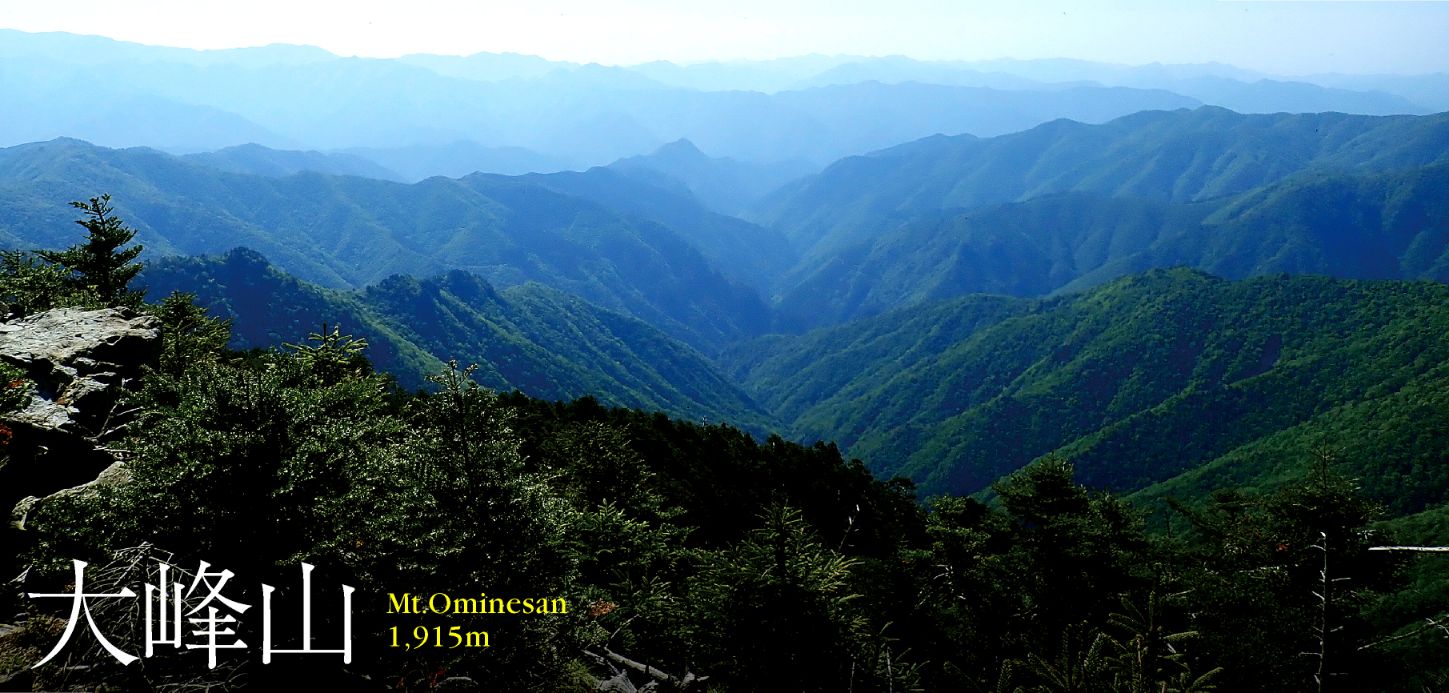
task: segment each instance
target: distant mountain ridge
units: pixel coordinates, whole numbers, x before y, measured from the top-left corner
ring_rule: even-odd
[[[1149,269],[1186,265],[1232,279],[1283,272],[1374,279],[1430,279],[1449,282],[1449,195],[1449,162],[1401,171],[1363,175],[1303,174],[1232,197],[1191,204],[1104,196],[1091,193],[1064,193],[971,211],[926,216],[797,269],[776,304],[780,325],[798,327],[839,323],[928,300],[981,292],[1028,297],[1081,289]]]
[[[411,55],[396,59],[344,58],[314,47],[282,45],[211,51],[146,46],[90,36],[0,30],[0,64],[0,96],[10,105],[0,147],[67,136],[115,147],[144,146],[188,154],[253,143],[280,149],[374,152],[376,162],[409,180],[483,172],[512,174],[586,168],[645,153],[685,137],[713,155],[750,163],[808,162],[811,166],[940,133],[996,136],[1062,118],[1097,123],[1142,110],[1188,108],[1208,104],[1255,112],[1423,113],[1449,108],[1449,85],[1442,74],[1391,78],[1333,75],[1289,79],[1215,64],[1121,66],[1070,60],[926,62],[899,57],[807,56],[774,60],[680,65],[659,62],[624,67],[571,63],[513,54]]]
[[[135,227],[150,256],[221,253],[240,244],[258,250],[294,275],[326,286],[357,288],[396,274],[427,276],[453,269],[472,271],[503,287],[537,280],[605,307],[634,315],[708,352],[740,336],[762,333],[770,324],[769,311],[756,291],[725,278],[680,234],[655,221],[633,216],[525,179],[490,176],[428,180],[411,185],[362,178],[304,173],[281,178],[219,172],[151,149],[109,150],[70,139],[0,150],[0,241],[13,247],[62,247],[70,242],[74,223],[65,202],[107,191],[115,197],[118,212]]]
[[[617,166],[591,168],[584,172],[562,172],[521,176],[519,180],[592,202],[629,216],[662,224],[690,243],[722,274],[766,296],[798,258],[782,233],[737,218],[711,211],[678,179],[664,174]]]
[[[836,162],[819,174],[786,186],[746,217],[784,231],[804,254],[842,247],[880,232],[881,226],[951,209],[969,209],[1063,192],[1089,192],[1112,196],[1190,202],[1238,194],[1312,168],[1370,172],[1409,168],[1449,160],[1449,115],[1373,117],[1329,113],[1304,115],[1243,115],[1219,108],[1206,107],[1188,111],[1147,111],[1095,125],[1060,120],[1018,133],[991,138],[934,137]]]
[[[397,172],[395,179],[404,182],[416,182],[434,176],[456,178],[478,172],[508,175],[566,170],[579,167],[577,163],[567,158],[546,155],[521,147],[485,147],[467,139],[443,144],[419,144],[389,147],[354,147],[342,149],[338,153],[361,157],[389,170]]]
[[[1166,90],[1241,113],[1314,112],[1333,111],[1369,115],[1426,114],[1442,109],[1419,103],[1403,95],[1386,91],[1394,82],[1364,81],[1360,90],[1315,83],[1310,79],[1274,77],[1220,65],[1188,66],[1108,66],[1081,62],[1055,70],[1037,66],[1051,61],[927,62],[896,56],[846,62],[799,83],[796,88],[876,81],[887,83],[917,82],[934,84],[1032,90],[1094,86],[1111,86]]]
[[[804,161],[780,162],[772,165],[743,162],[728,158],[709,157],[686,138],[662,146],[650,154],[623,158],[608,167],[627,174],[639,176],[660,176],[683,183],[700,202],[716,212],[735,216],[788,181],[817,172],[819,168]]]
[[[791,332],[872,315],[924,301],[985,291],[1027,297],[1081,289],[1144,270],[1186,265],[1233,278],[1279,272],[1318,273],[1347,278],[1449,279],[1449,214],[1442,191],[1449,183],[1449,113],[1429,116],[1248,115],[1207,107],[1191,111],[1143,112],[1095,126],[1063,120],[997,138],[937,136],[837,162],[819,173],[785,185],[744,216],[785,235],[801,259],[775,286],[776,330]]]
[[[350,154],[309,151],[276,150],[253,143],[225,148],[217,151],[188,154],[183,157],[187,160],[226,172],[278,177],[310,172],[332,175],[346,175],[385,180],[401,181],[401,176],[367,158]]]
[[[499,68],[516,75],[492,82],[459,75],[491,69],[472,60],[385,60],[352,58],[259,60],[267,52],[210,54],[176,49],[154,51],[131,43],[111,46],[101,39],[8,32],[0,35],[0,54],[35,52],[56,56],[40,70],[30,61],[10,61],[1,69],[0,96],[12,103],[10,128],[0,136],[0,146],[64,136],[81,136],[108,146],[150,146],[170,150],[207,150],[253,142],[279,148],[327,150],[361,148],[406,150],[469,142],[486,149],[529,152],[576,167],[605,164],[686,137],[716,155],[757,162],[808,160],[817,164],[939,132],[995,134],[1025,128],[1056,117],[1103,120],[1146,108],[1171,108],[1198,105],[1194,99],[1161,91],[1083,86],[1068,99],[1053,90],[1030,92],[929,85],[867,83],[790,92],[703,91],[672,87],[627,68],[561,64],[552,70]],[[91,121],[64,116],[87,113],[73,91],[57,84],[102,84],[107,94],[152,100],[171,110],[206,111],[190,120],[210,123],[209,129],[187,133],[180,113],[169,128],[146,129],[144,113],[128,111],[104,120],[105,127],[85,128]],[[94,53],[113,52],[115,60],[98,63],[90,59],[63,60],[77,41]],[[410,161],[381,162],[387,168],[415,173],[429,155],[424,151]]]

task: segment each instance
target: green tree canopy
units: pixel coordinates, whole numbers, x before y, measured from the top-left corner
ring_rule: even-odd
[[[75,221],[88,230],[88,240],[62,251],[41,250],[36,253],[42,259],[58,265],[72,273],[72,282],[94,291],[106,305],[139,304],[142,292],[129,290],[128,285],[141,269],[140,264],[134,262],[144,248],[140,244],[124,248],[135,236],[135,230],[128,227],[114,213],[108,193],[84,202],[74,201],[69,204],[83,212],[84,217]]]

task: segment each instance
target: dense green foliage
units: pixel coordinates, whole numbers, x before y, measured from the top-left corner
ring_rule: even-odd
[[[1326,676],[1342,689],[1419,690],[1449,674],[1449,658],[1426,637],[1444,616],[1433,569],[1367,548],[1390,541],[1376,505],[1337,471],[1354,463],[1302,448],[1276,458],[1305,468],[1270,491],[1227,490],[1178,506],[1168,533],[1150,533],[1142,513],[1123,499],[1084,488],[1077,479],[1102,471],[1049,454],[991,484],[995,504],[946,495],[919,506],[909,481],[882,482],[831,444],[759,440],[729,425],[688,422],[585,398],[566,403],[486,391],[455,361],[438,369],[433,393],[400,391],[366,359],[371,342],[327,327],[280,350],[227,351],[228,326],[175,292],[151,310],[162,322],[162,355],[128,402],[123,446],[129,480],[39,500],[26,515],[24,591],[63,590],[73,558],[98,567],[87,589],[113,590],[148,578],[136,568],[158,558],[184,568],[203,560],[247,578],[229,596],[255,604],[258,583],[288,584],[301,560],[317,566],[319,584],[354,585],[354,658],[283,658],[265,666],[240,652],[212,670],[199,652],[168,650],[125,669],[94,645],[75,645],[70,665],[34,669],[36,687],[153,690],[211,686],[431,690],[446,676],[467,676],[490,690],[586,691],[641,666],[666,690],[1318,691]],[[1021,329],[1018,353],[1040,343],[1071,369],[1111,365],[1092,334],[1157,327],[1160,344],[1107,342],[1153,364],[1165,352],[1164,383],[1190,372],[1193,382],[1248,384],[1285,364],[1341,359],[1329,343],[1423,361],[1368,384],[1338,369],[1325,401],[1441,369],[1434,339],[1399,329],[1427,301],[1445,305],[1443,286],[1277,279],[1235,284],[1182,271],[1152,274],[1051,303],[981,297],[957,300],[939,315],[892,314],[885,333],[924,334],[915,320],[931,320],[940,333],[902,351],[926,357],[959,334]],[[567,613],[535,618],[489,616],[490,648],[400,650],[389,646],[392,625],[454,625],[459,616],[388,614],[401,592],[558,596],[570,605]],[[0,636],[0,674],[30,666],[64,628],[65,608],[24,599],[25,626]],[[1170,320],[1174,304],[1191,304],[1200,320],[1232,319],[1238,340],[1229,351],[1214,330],[1187,330]],[[101,609],[93,616],[123,647],[139,649],[139,622],[125,609]],[[471,291],[469,304],[484,302],[487,284],[454,274],[435,281],[436,297]],[[861,323],[844,354],[885,353],[878,326]],[[1021,393],[1102,379],[1042,370]],[[1434,537],[1443,519],[1427,513],[1397,524],[1408,536]],[[1146,371],[1135,379],[1111,401],[1163,389]],[[1221,346],[1196,361],[1185,359],[1174,339]],[[1253,345],[1260,331],[1284,334],[1269,360]],[[745,371],[788,367],[769,354],[741,364]],[[1331,335],[1313,334],[1315,308],[1339,325]],[[314,613],[314,632],[336,632],[340,616]],[[1082,343],[1055,341],[1052,328],[1072,323]],[[206,269],[259,262],[255,255],[238,253]],[[1389,335],[1385,343],[1352,339],[1364,332]]]
[[[70,206],[81,211],[83,217],[73,221],[87,230],[86,242],[76,244],[62,251],[50,250],[0,250],[0,301],[4,302],[7,315],[18,317],[57,307],[139,306],[144,298],[144,289],[134,289],[129,286],[142,267],[135,261],[144,247],[130,244],[137,233],[115,214],[108,193],[85,201],[71,201]]]
[[[0,250],[0,298],[10,315],[22,316],[56,307],[73,306],[98,306],[102,304],[99,297],[91,290],[77,282],[73,273],[58,265],[44,260],[31,252],[18,250]]]
[[[135,236],[135,230],[127,227],[115,214],[108,193],[98,198],[93,196],[88,202],[73,201],[71,206],[82,211],[84,217],[76,222],[87,230],[87,241],[62,251],[37,251],[36,255],[42,260],[55,264],[69,274],[68,279],[82,290],[93,292],[105,305],[138,304],[142,295],[129,291],[128,285],[142,267],[135,261],[144,248],[138,244],[127,247]]]
[[[257,583],[293,584],[298,562],[318,565],[320,583],[356,585],[356,659],[259,664],[242,656],[213,671],[182,651],[125,670],[90,646],[71,663],[34,673],[36,687],[152,689],[223,687],[431,690],[447,675],[470,676],[487,689],[581,691],[624,676],[671,691],[1208,691],[1438,690],[1449,680],[1445,565],[1369,548],[1397,542],[1449,544],[1449,287],[1449,262],[1445,116],[1241,115],[1206,109],[1129,116],[1098,127],[1063,121],[995,139],[933,138],[843,162],[774,196],[757,216],[775,229],[710,212],[672,172],[712,185],[696,149],[581,173],[429,179],[413,185],[292,170],[358,163],[248,149],[194,163],[151,150],[106,150],[67,140],[0,150],[0,241],[19,247],[62,243],[52,209],[36,201],[90,186],[116,190],[152,253],[228,252],[222,256],[154,260],[132,287],[139,249],[104,197],[77,204],[91,238],[69,250],[0,253],[0,296],[12,317],[64,305],[136,304],[148,286],[163,337],[159,356],[126,394],[102,451],[126,462],[112,481],[25,502],[19,591],[64,591],[72,558],[97,567],[96,589],[117,589],[153,558],[219,564],[249,578],[238,596],[255,604]],[[566,615],[485,620],[497,646],[465,651],[389,648],[391,626],[455,625],[456,617],[397,614],[388,594],[479,594],[564,598]],[[0,630],[0,675],[32,664],[63,626],[66,610],[8,594],[0,605],[28,611],[20,628]],[[4,370],[0,413],[26,405],[30,393],[19,371]],[[96,614],[133,650],[139,637],[114,608]],[[831,88],[770,101],[835,98]]]
[[[333,367],[356,361],[346,339],[321,338],[303,348],[247,358],[219,352],[176,375],[153,374],[141,396],[146,408],[131,440],[133,481],[89,496],[60,496],[31,511],[32,587],[72,556],[104,563],[108,552],[146,540],[166,549],[177,564],[207,559],[243,574],[281,580],[298,559],[318,565],[327,579],[358,586],[356,658],[350,667],[324,659],[262,667],[240,658],[218,674],[183,656],[162,655],[128,677],[101,655],[90,670],[40,669],[38,682],[57,687],[110,680],[138,690],[224,678],[256,686],[339,685],[354,689],[430,689],[427,672],[461,675],[508,690],[587,690],[625,659],[654,666],[678,688],[688,674],[703,678],[707,690],[1098,690],[1311,691],[1318,660],[1298,655],[1320,650],[1340,685],[1405,691],[1446,663],[1430,649],[1415,651],[1432,668],[1395,677],[1386,647],[1399,628],[1436,611],[1423,605],[1383,612],[1384,596],[1402,584],[1395,559],[1363,551],[1380,536],[1363,532],[1375,511],[1326,466],[1276,495],[1227,495],[1187,512],[1194,530],[1168,541],[1150,537],[1130,505],[1075,484],[1071,465],[1052,457],[997,484],[998,508],[965,498],[937,498],[928,511],[916,505],[907,486],[877,482],[858,464],[845,464],[833,446],[756,441],[728,426],[704,426],[582,400],[568,404],[495,396],[467,383],[464,370],[444,369],[436,395],[404,396],[364,369]],[[389,650],[385,593],[406,590],[565,595],[572,615],[544,620],[488,619],[495,646],[484,651]],[[1325,549],[1336,581],[1326,613],[1314,596]]]
[[[1083,482],[1126,492],[1164,483],[1159,494],[1202,497],[1213,489],[1243,485],[1273,487],[1294,476],[1293,454],[1324,440],[1344,448],[1343,465],[1365,480],[1367,492],[1401,514],[1439,503],[1449,492],[1449,480],[1437,462],[1442,456],[1449,355],[1449,293],[1442,284],[1352,281],[1282,276],[1231,282],[1182,269],[1125,278],[1084,294],[1034,301],[973,297],[929,304],[806,335],[758,340],[730,353],[736,376],[798,435],[836,440],[879,473],[908,475],[927,492],[979,492],[1001,476],[1055,450],[1073,459]]]

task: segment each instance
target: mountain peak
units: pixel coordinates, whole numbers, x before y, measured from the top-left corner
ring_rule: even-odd
[[[61,136],[44,141],[31,143],[27,146],[58,146],[80,148],[101,148],[96,145],[86,140],[67,136]]]
[[[661,146],[650,155],[652,157],[678,161],[709,159],[708,155],[704,154],[690,139],[682,138]]]

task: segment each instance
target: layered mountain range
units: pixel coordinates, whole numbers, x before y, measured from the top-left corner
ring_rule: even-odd
[[[923,494],[985,492],[996,479],[1048,454],[1071,457],[1087,484],[1148,497],[1203,494],[1223,484],[1272,486],[1288,476],[1282,462],[1318,443],[1337,445],[1370,492],[1403,514],[1437,506],[1449,484],[1436,463],[1446,451],[1444,282],[1449,281],[1449,117],[1430,113],[1448,91],[1437,78],[1284,81],[1218,66],[1119,68],[1075,62],[923,63],[901,59],[803,59],[728,66],[579,66],[517,56],[418,56],[374,62],[285,47],[210,53],[168,51],[75,37],[0,33],[0,74],[0,87],[17,104],[0,158],[0,243],[12,248],[63,247],[76,241],[70,201],[108,192],[146,250],[143,282],[155,298],[180,289],[233,322],[236,347],[294,344],[330,323],[367,340],[373,361],[411,389],[451,358],[477,364],[481,384],[556,400],[591,395],[603,402],[838,443],[880,475],[909,477]],[[101,111],[81,109],[71,86],[100,74],[109,100]],[[90,60],[58,47],[89,41]]]
[[[412,182],[433,175],[461,176],[477,170],[509,174],[601,165],[686,137],[710,153],[755,164],[814,165],[938,133],[990,136],[1017,131],[1058,118],[1097,123],[1143,110],[1189,108],[1205,104],[1259,113],[1336,111],[1376,115],[1429,113],[1449,108],[1449,79],[1444,75],[1404,76],[1324,75],[1301,77],[1262,74],[1218,64],[1126,66],[1063,60],[955,62],[924,62],[898,57],[819,56],[752,62],[610,66],[550,61],[530,56],[482,53],[470,56],[413,55],[391,60],[344,58],[313,47],[279,45],[235,50],[202,51],[146,46],[95,37],[0,30],[0,96],[10,105],[0,147],[68,135],[112,147],[144,145],[188,153],[256,143],[275,148],[339,150],[362,156]]]
[[[1449,120],[1444,117],[1368,117],[1337,114],[1249,116],[1208,108],[1193,111],[1138,114],[1097,127],[1064,121],[997,138],[933,138],[839,162],[819,174],[788,185],[759,206],[750,218],[785,233],[804,258],[783,285],[779,306],[784,324],[817,325],[879,312],[907,301],[983,291],[1026,296],[1088,286],[1126,273],[1181,264],[1232,277],[1287,271],[1367,278],[1445,278],[1442,239],[1444,164],[1449,158]]]

